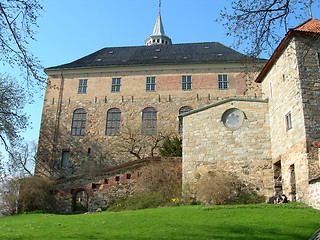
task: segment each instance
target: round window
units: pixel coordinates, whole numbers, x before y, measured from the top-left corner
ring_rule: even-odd
[[[235,130],[239,128],[243,123],[243,121],[245,117],[244,112],[236,108],[234,108],[226,110],[222,116],[222,120],[224,124],[227,128],[231,130]]]

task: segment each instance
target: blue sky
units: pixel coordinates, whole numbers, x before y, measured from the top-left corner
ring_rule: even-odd
[[[105,47],[137,46],[144,45],[144,41],[152,32],[158,12],[158,0],[61,0],[47,1],[43,0],[44,10],[40,19],[38,33],[36,37],[37,41],[30,44],[29,48],[40,60],[45,68],[70,62],[96,51]],[[218,18],[220,10],[228,6],[228,0],[199,0],[195,1],[187,0],[162,0],[161,13],[166,34],[172,39],[173,43],[214,42],[219,42],[227,46],[231,45],[234,40],[230,37],[226,37],[225,29],[218,23],[213,20]],[[23,134],[27,141],[38,140],[44,90],[35,99],[35,104],[28,106],[26,110],[30,115],[32,129]],[[315,18],[319,18],[320,11],[316,11]],[[293,27],[299,23],[294,23]]]

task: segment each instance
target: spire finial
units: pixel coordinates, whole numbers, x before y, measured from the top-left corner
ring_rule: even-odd
[[[161,0],[159,0],[159,14],[161,11]]]
[[[309,0],[308,9],[309,13],[309,17],[312,18],[313,18],[312,13],[312,8],[313,0]]]

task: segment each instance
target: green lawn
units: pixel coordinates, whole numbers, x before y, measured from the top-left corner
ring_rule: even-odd
[[[106,212],[94,214],[68,215],[38,214],[25,214],[17,216],[0,218],[0,239],[28,239],[32,240],[39,239],[44,239],[48,240],[55,239],[110,239],[114,240],[121,239],[136,240],[168,239],[172,240],[177,239],[231,239],[244,240],[255,239],[294,240],[309,239],[320,226],[320,211],[309,208],[303,208],[294,204],[274,205],[261,204],[263,205],[244,205],[214,206],[208,209],[201,206],[185,206],[142,210],[119,212]]]

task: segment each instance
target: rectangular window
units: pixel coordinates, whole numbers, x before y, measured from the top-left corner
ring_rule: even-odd
[[[290,112],[286,114],[285,117],[286,131],[289,131],[292,127],[292,119],[291,112]]]
[[[78,88],[78,93],[80,94],[84,94],[88,91],[87,90],[88,79],[79,79]]]
[[[146,80],[146,91],[155,91],[156,85],[156,77],[147,77]]]
[[[192,88],[192,76],[190,75],[185,75],[187,76],[182,76],[182,90],[191,90]]]
[[[121,82],[121,78],[112,78],[112,83],[111,92],[120,92]]]
[[[62,167],[68,167],[70,166],[69,159],[70,155],[70,151],[63,151],[62,154],[62,159],[61,163]]]
[[[225,74],[221,74],[223,75],[218,75],[218,89],[228,89],[228,76]]]
[[[318,66],[320,70],[320,52],[317,52],[318,62]]]

